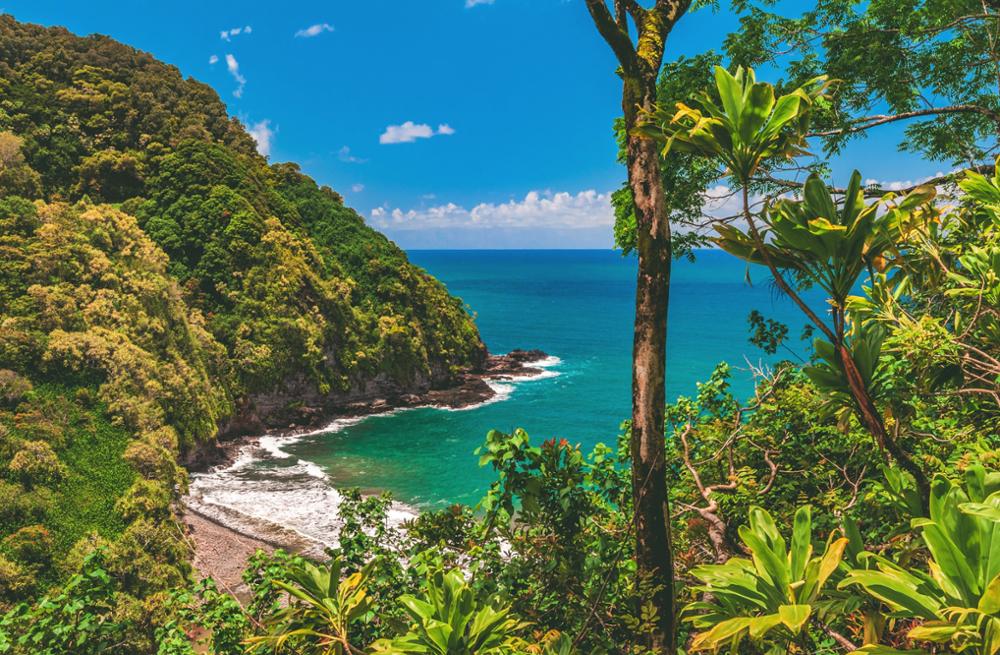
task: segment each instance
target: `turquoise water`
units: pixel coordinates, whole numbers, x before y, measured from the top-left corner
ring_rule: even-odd
[[[426,408],[370,418],[337,431],[313,435],[282,447],[285,452],[322,468],[336,487],[360,487],[367,491],[388,490],[405,503],[429,508],[455,502],[476,503],[492,479],[489,471],[479,468],[473,453],[490,429],[510,430],[523,426],[536,441],[558,436],[589,447],[600,441],[614,444],[620,423],[630,413],[630,361],[635,261],[612,251],[413,251],[409,258],[445,283],[474,312],[481,334],[491,352],[500,353],[515,348],[539,348],[561,360],[548,370],[559,375],[515,384],[507,399],[464,411],[448,411]],[[745,357],[756,363],[770,359],[748,342],[747,315],[755,308],[791,327],[791,345],[802,354],[806,349],[797,338],[804,321],[789,301],[778,296],[764,271],[754,270],[754,286],[746,284],[746,265],[720,251],[701,251],[696,263],[676,262],[671,293],[668,351],[668,399],[694,392],[696,382],[706,378],[718,362],[727,361],[734,367],[734,386],[742,395],[751,392]]]

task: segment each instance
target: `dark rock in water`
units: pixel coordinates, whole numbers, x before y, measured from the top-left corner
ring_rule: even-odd
[[[515,349],[503,356],[499,356],[516,362],[527,363],[536,362],[547,358],[549,356],[546,353],[538,349],[527,350]]]
[[[491,355],[485,365],[484,377],[505,379],[535,375],[541,373],[541,369],[528,365],[545,359],[549,356],[542,351],[537,350],[513,350],[505,355]]]

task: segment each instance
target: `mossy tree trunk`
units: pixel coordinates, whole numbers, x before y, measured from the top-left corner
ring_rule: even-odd
[[[618,72],[623,81],[622,106],[627,131],[626,156],[628,180],[633,196],[636,220],[638,265],[633,352],[631,449],[633,496],[635,516],[635,557],[639,579],[657,589],[651,598],[657,613],[656,624],[648,638],[648,646],[656,653],[674,653],[676,649],[672,554],[670,542],[670,516],[666,482],[664,429],[667,321],[672,252],[668,202],[661,180],[658,147],[653,141],[639,137],[634,131],[643,111],[652,110],[656,97],[657,81],[669,32],[690,5],[690,0],[657,0],[651,8],[644,8],[634,0],[614,0],[611,9],[605,0],[587,0],[587,6],[600,34],[614,51],[620,65]],[[637,34],[634,42],[629,34],[630,17]]]

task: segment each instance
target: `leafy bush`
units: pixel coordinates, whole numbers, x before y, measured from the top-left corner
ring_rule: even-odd
[[[1000,648],[1000,560],[995,553],[1000,546],[1000,472],[987,473],[982,466],[972,466],[966,472],[963,486],[940,476],[933,481],[929,518],[914,518],[912,528],[918,531],[930,555],[927,571],[895,562],[875,553],[864,553],[861,560],[866,568],[852,570],[840,584],[844,587],[857,586],[886,605],[897,619],[919,619],[923,622],[908,630],[905,635],[910,641],[938,644],[954,652],[988,655]],[[871,643],[859,652],[888,655],[901,651]]]
[[[799,642],[807,653],[812,646],[807,625],[819,614],[817,602],[821,600],[825,585],[840,564],[848,539],[830,537],[822,553],[813,558],[811,510],[807,505],[796,512],[791,542],[787,545],[770,515],[758,506],[750,510],[748,525],[740,527],[740,536],[752,558],[733,557],[722,564],[697,566],[689,572],[703,583],[697,590],[705,593],[710,600],[692,603],[685,610],[694,627],[700,630],[691,643],[690,650],[729,648],[735,652],[744,638],[787,645]]]
[[[428,578],[422,597],[404,595],[398,600],[406,610],[411,622],[407,632],[396,638],[375,642],[372,653],[387,655],[405,655],[426,653],[433,655],[500,655],[511,651],[517,642],[518,622],[512,618],[510,608],[501,606],[495,599],[479,602],[472,588],[467,584],[461,571],[455,569],[445,572],[437,571]]]
[[[47,442],[41,441],[28,441],[23,443],[21,447],[14,455],[8,465],[8,469],[19,477],[22,483],[29,490],[37,485],[57,482],[67,476],[67,469]]]
[[[52,534],[42,525],[31,525],[22,528],[3,539],[2,544],[15,558],[23,562],[32,564],[46,562],[51,558],[54,544]]]

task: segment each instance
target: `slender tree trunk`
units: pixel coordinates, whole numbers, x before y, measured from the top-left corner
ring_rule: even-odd
[[[929,508],[930,496],[930,485],[926,475],[922,469],[888,432],[880,413],[875,405],[852,356],[846,345],[841,341],[837,346],[838,355],[847,380],[850,391],[858,411],[859,418],[863,426],[872,434],[880,448],[887,451],[902,469],[908,472],[913,477],[925,511]]]
[[[883,420],[852,356],[844,341],[843,320],[835,321],[836,331],[827,326],[792,288],[772,261],[767,251],[763,246],[763,239],[757,228],[750,209],[748,188],[744,181],[742,187],[743,213],[752,237],[758,246],[763,259],[779,289],[795,303],[811,321],[835,346],[838,358],[846,376],[849,390],[862,425],[873,437],[880,449],[889,453],[899,466],[913,476],[925,511],[928,506],[930,495],[930,486],[925,473],[887,430]]]
[[[638,264],[633,347],[631,456],[633,493],[636,521],[636,557],[638,576],[658,586],[652,600],[658,612],[656,628],[650,636],[650,648],[657,653],[676,652],[672,549],[670,545],[670,515],[666,483],[664,417],[668,305],[672,255],[668,208],[664,190],[660,179],[658,147],[653,141],[629,134],[627,145],[628,178],[633,195],[636,215]],[[651,108],[655,97],[655,78],[651,80],[626,80],[623,102],[627,125],[634,126],[637,119],[637,107]]]
[[[622,106],[627,133],[626,152],[628,179],[633,198],[636,219],[638,266],[633,351],[633,390],[631,450],[636,539],[635,556],[638,579],[657,588],[652,599],[658,618],[648,637],[648,648],[658,655],[672,655],[676,652],[675,613],[669,507],[666,480],[664,429],[667,317],[672,249],[667,200],[660,176],[659,149],[653,141],[640,138],[635,132],[642,110],[652,110],[656,99],[656,87],[668,35],[692,0],[656,0],[650,9],[635,0],[612,0],[613,14],[606,0],[584,0],[599,33],[610,46],[620,65],[618,73],[623,80]],[[637,32],[634,43],[630,36],[629,19]]]

